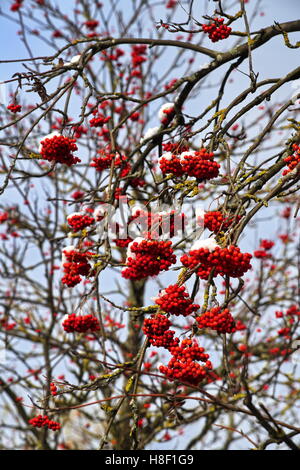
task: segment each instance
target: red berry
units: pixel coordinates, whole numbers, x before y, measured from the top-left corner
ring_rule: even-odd
[[[199,328],[209,328],[223,334],[228,333],[234,333],[236,330],[236,326],[233,318],[229,310],[230,309],[224,309],[222,312],[220,307],[215,307],[210,310],[205,312],[200,316],[196,318]]]
[[[94,332],[100,330],[100,324],[97,318],[90,314],[84,316],[80,315],[76,316],[73,312],[73,314],[68,315],[67,320],[66,318],[62,324],[65,331],[69,333],[72,332],[84,333],[89,332]]]
[[[189,295],[184,286],[180,286],[176,284],[168,286],[165,290],[160,293],[158,298],[154,300],[156,304],[159,305],[162,310],[173,315],[182,315],[186,316],[199,309],[199,305],[193,304],[191,299]]]

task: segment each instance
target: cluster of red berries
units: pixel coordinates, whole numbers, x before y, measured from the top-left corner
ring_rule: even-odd
[[[15,0],[15,2],[11,5],[10,10],[14,12],[19,10],[22,6],[23,2],[23,0]]]
[[[120,57],[121,57],[125,54],[124,50],[118,47],[114,49],[114,53],[113,54],[109,54],[106,50],[102,50],[101,53],[102,55],[101,60],[104,61],[118,61]]]
[[[67,285],[69,287],[73,287],[79,283],[80,283],[82,279],[81,276],[87,276],[92,274],[91,266],[88,261],[88,258],[94,253],[86,252],[82,253],[77,250],[64,250],[63,254],[66,260],[63,264],[64,275],[61,280],[63,284]]]
[[[110,116],[106,117],[101,113],[98,113],[98,112],[96,109],[93,113],[94,116],[96,116],[89,121],[90,127],[103,127],[111,118]]]
[[[202,279],[207,280],[213,268],[214,270],[213,276],[216,277],[218,274],[223,275],[227,275],[235,278],[240,277],[251,268],[250,262],[252,255],[248,253],[242,253],[238,247],[232,245],[225,248],[217,247],[212,251],[205,248],[190,251],[188,255],[182,255],[181,260],[182,264],[192,270],[196,269],[197,275]]]
[[[166,8],[169,9],[174,8],[177,4],[177,0],[169,0],[166,5]]]
[[[235,325],[236,331],[243,331],[247,329],[247,327],[241,320],[237,320],[236,323],[236,327]]]
[[[51,382],[50,385],[50,392],[52,396],[56,396],[57,394],[57,388],[55,384],[56,383]]]
[[[164,291],[162,291],[157,299],[155,299],[155,303],[160,306],[161,309],[169,314],[178,316],[181,315],[185,316],[189,315],[200,308],[198,304],[193,304],[191,299],[189,295],[184,286],[180,286],[177,284],[168,286]]]
[[[220,165],[213,159],[214,155],[213,152],[209,152],[204,147],[198,151],[191,153],[186,152],[180,157],[183,170],[188,176],[195,177],[200,182],[214,178],[218,176],[219,172]]]
[[[122,239],[118,239],[112,240],[115,242],[116,246],[118,246],[120,248],[124,248],[128,247],[129,243],[131,243],[133,241],[132,238],[128,237],[130,238]]]
[[[286,313],[287,316],[299,316],[300,318],[300,310],[298,306],[294,305],[290,307],[289,307]]]
[[[224,217],[222,213],[219,211],[209,211],[211,212],[206,212],[204,215],[204,228],[208,228],[211,232],[218,233],[220,230],[225,231],[235,222],[239,221],[241,217],[240,216],[232,217]]]
[[[172,245],[172,241],[166,241],[146,240],[144,239],[139,242],[134,241],[128,246],[129,254],[126,261],[127,266],[122,272],[122,276],[127,279],[136,280],[140,280],[148,276],[153,276],[159,274],[160,271],[168,270],[170,266],[176,262],[176,257],[173,253]]]
[[[21,105],[15,104],[11,104],[7,106],[7,109],[11,111],[13,113],[17,113],[21,111],[22,107]]]
[[[175,115],[175,110],[174,106],[170,106],[170,107],[163,109],[162,112],[163,117],[161,119],[161,123],[165,125],[172,121],[172,120]]]
[[[120,169],[120,177],[122,178],[126,176],[130,171],[131,167],[127,160],[127,157],[123,155],[117,155],[113,153],[107,153],[100,151],[102,155],[98,157],[93,158],[90,166],[95,168],[97,172],[102,172],[102,171],[111,167],[113,160],[114,162],[114,167]]]
[[[94,332],[100,330],[100,326],[99,322],[97,318],[90,314],[86,315],[81,315],[75,316],[77,315],[73,313],[69,314],[62,324],[65,331],[69,333],[72,332],[84,333],[88,332]]]
[[[147,60],[146,55],[147,49],[147,45],[135,45],[132,47],[131,58],[133,69],[137,69],[135,68],[138,67]]]
[[[74,156],[72,152],[77,150],[76,139],[72,139],[68,137],[61,135],[55,135],[50,138],[46,138],[41,141],[41,148],[40,153],[43,159],[51,162],[53,161],[64,164],[70,166],[77,163],[81,161],[79,158]]]
[[[67,218],[67,221],[70,227],[76,232],[82,230],[87,227],[93,224],[95,221],[94,217],[92,217],[86,214],[80,213],[72,213],[74,214],[70,214]]]
[[[162,144],[163,150],[165,152],[170,152],[173,154],[178,155],[189,150],[189,147],[179,142],[168,142]]]
[[[59,430],[61,427],[61,425],[57,422],[49,419],[49,418],[50,417],[46,416],[39,415],[29,420],[29,424],[33,426],[34,427],[42,428],[43,427],[47,427],[47,428],[52,430],[55,431]]]
[[[224,18],[214,18],[213,21],[208,24],[203,24],[202,27],[203,32],[208,34],[208,35],[212,42],[216,42],[220,40],[226,39],[230,34],[232,30],[231,28],[224,24]]]
[[[54,32],[53,30],[52,37],[55,38],[59,38],[63,37],[63,33],[59,30],[55,30]]]
[[[280,239],[281,239],[282,243],[287,244],[293,240],[291,236],[290,238],[290,235],[286,233],[287,234],[282,234],[277,237]]]
[[[163,347],[169,350],[174,347],[178,345],[179,339],[174,337],[175,332],[170,330],[171,322],[165,315],[157,314],[158,315],[153,315],[149,318],[144,320],[143,330],[144,334],[148,337],[150,344],[157,347]]]
[[[286,356],[292,353],[292,350],[290,349],[282,349],[281,351],[279,347],[275,347],[268,350],[268,352],[273,356]]]
[[[284,170],[282,174],[285,175],[292,171],[298,165],[300,161],[300,145],[295,144],[292,146],[294,153],[291,155],[285,158],[284,157],[284,161],[287,165],[288,166],[288,170]]]
[[[140,113],[139,112],[135,112],[130,115],[130,119],[135,122],[136,121],[138,121],[140,117]]]
[[[9,219],[9,213],[7,212],[0,212],[0,224],[4,223],[5,222]]]
[[[272,255],[266,251],[261,249],[257,250],[255,250],[254,253],[253,253],[256,258],[261,259],[270,258]]]
[[[93,30],[96,29],[99,24],[100,23],[96,20],[88,20],[84,22],[84,24],[89,30]]]
[[[197,323],[199,328],[209,328],[223,334],[228,333],[233,333],[236,331],[236,327],[235,322],[228,308],[223,310],[219,307],[215,307],[210,310],[205,312],[200,316],[196,318]]]
[[[74,191],[71,195],[72,198],[77,201],[78,200],[82,198],[85,194],[84,192],[80,190],[75,190],[77,191]]]
[[[176,346],[170,349],[172,357],[167,366],[161,365],[159,369],[170,381],[179,380],[193,385],[197,385],[202,380],[206,378],[212,368],[212,364],[209,360],[209,355],[204,353],[205,349],[200,347],[190,339],[184,339],[180,346]],[[200,365],[197,361],[202,361],[205,365]]]
[[[14,322],[11,323],[4,318],[3,318],[1,319],[0,320],[0,328],[4,328],[7,331],[11,330],[15,328],[17,324]]]
[[[79,139],[81,138],[83,134],[87,134],[88,130],[85,126],[77,125],[72,127],[72,131],[74,132],[74,138]]]
[[[283,336],[289,338],[287,339],[291,338],[289,336],[291,329],[288,327],[284,327],[280,329],[277,332],[279,336]]]
[[[90,166],[96,168],[96,171],[101,172],[106,169],[110,168],[112,162],[115,156],[114,154],[110,153],[104,154],[106,153],[102,152],[101,151],[102,155],[101,157],[96,157],[92,159],[92,164],[91,162]]]
[[[143,178],[137,177],[133,178],[130,178],[130,182],[129,184],[134,188],[142,187],[145,186],[146,182]],[[128,163],[128,169],[129,167],[128,173],[131,168]]]
[[[122,155],[116,155],[115,157],[114,164],[116,168],[120,169],[120,177],[123,178],[127,176],[131,169],[131,165],[128,163],[127,158],[126,156]]]
[[[218,176],[220,165],[213,160],[214,155],[212,152],[208,152],[204,147],[198,151],[184,151],[182,154],[178,155],[169,151],[162,155],[159,160],[159,165],[163,174],[172,174],[176,176],[181,176],[186,173],[189,176],[197,178],[200,182],[214,178]]]
[[[275,243],[271,240],[263,239],[260,243],[260,247],[263,249],[267,250],[267,251],[271,249],[274,245]]]
[[[182,176],[184,173],[181,163],[180,159],[177,155],[170,153],[172,152],[168,152],[164,154],[159,158],[159,162],[160,170],[161,170],[163,174],[171,174],[175,176]]]
[[[270,240],[266,240],[266,239],[261,241],[259,249],[254,251],[254,256],[259,259],[271,258],[272,256],[269,252],[270,249],[274,246],[274,242]]]
[[[169,80],[171,81],[167,83],[164,86],[165,90],[170,90],[172,87],[173,89],[173,87],[176,83],[177,85],[178,79],[174,78],[176,79]],[[194,60],[192,59],[192,62],[190,62],[191,64]]]

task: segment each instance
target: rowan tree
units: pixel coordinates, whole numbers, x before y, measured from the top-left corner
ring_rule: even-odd
[[[252,0],[225,0],[202,2],[178,0],[136,0],[118,1],[78,0],[66,3],[49,0],[8,0],[1,8],[1,22],[11,27],[11,41],[17,30],[20,56],[2,60],[1,110],[0,319],[1,448],[10,449],[226,449],[299,449],[298,401],[299,385],[300,260],[298,203],[300,148],[299,120],[300,68],[296,63],[299,42],[300,20],[292,18],[282,23],[272,16],[272,5]],[[279,58],[272,73],[267,48],[276,46]]]

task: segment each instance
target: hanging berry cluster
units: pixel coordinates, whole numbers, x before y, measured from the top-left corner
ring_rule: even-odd
[[[8,221],[9,217],[9,213],[7,212],[0,212],[0,224],[4,223],[4,222]]]
[[[298,306],[297,305],[293,305],[287,309],[286,314],[288,316],[299,316],[300,318],[300,310]]]
[[[67,221],[70,227],[72,228],[74,232],[77,232],[93,224],[94,224],[95,220],[94,217],[92,217],[86,214],[79,212],[75,212],[67,216]]]
[[[250,262],[252,255],[248,253],[242,253],[238,247],[231,245],[231,246],[224,248],[217,246],[212,250],[207,248],[193,249],[189,252],[189,255],[182,255],[181,260],[182,264],[192,270],[196,270],[197,275],[202,279],[208,280],[207,279],[214,268],[213,276],[222,275],[227,275],[235,278],[240,277],[251,268]]]
[[[99,110],[94,110],[93,112],[94,118],[93,118],[89,121],[90,127],[95,127],[95,128],[99,127],[103,127],[111,118],[112,117],[108,116],[107,117],[103,114],[99,112],[97,111]]]
[[[102,150],[98,152],[102,155],[102,156],[93,158],[90,166],[95,168],[97,172],[102,172],[102,171],[111,167],[113,160],[114,162],[114,167],[120,170],[120,177],[122,178],[128,175],[130,171],[131,167],[127,160],[127,156],[106,152]]]
[[[189,315],[200,308],[198,304],[193,304],[191,299],[185,287],[177,284],[169,286],[159,294],[159,297],[155,299],[155,303],[160,306],[163,311],[176,316],[182,315],[185,316]]]
[[[185,151],[178,155],[174,154],[171,152],[165,152],[159,159],[160,170],[165,174],[172,174],[176,176],[181,176],[185,174],[191,177],[195,177],[200,182],[212,179],[218,176],[220,165],[214,161],[214,155],[212,152],[208,152],[206,148],[202,148],[198,151]]]
[[[101,53],[102,55],[101,60],[106,61],[118,61],[120,57],[121,57],[125,54],[124,50],[118,47],[117,46],[114,50],[114,53],[110,54],[107,50],[102,50]]]
[[[189,150],[189,147],[186,145],[180,142],[166,142],[168,143],[163,143],[162,146],[164,152],[170,152],[173,154],[178,155],[184,152]]]
[[[295,144],[294,143],[292,147],[293,149],[293,154],[285,158],[284,157],[284,162],[287,164],[288,168],[287,170],[284,170],[282,174],[285,175],[289,173],[293,170],[294,170],[297,165],[299,164],[300,160],[300,145]]]
[[[213,160],[214,155],[213,152],[208,152],[204,147],[198,151],[190,153],[191,152],[185,152],[180,155],[181,163],[183,170],[188,176],[195,177],[200,182],[214,178],[218,176],[219,172],[220,165]]]
[[[22,7],[23,3],[24,0],[15,0],[13,4],[11,5],[10,9],[12,12],[16,12],[17,11]]]
[[[52,396],[56,396],[57,394],[57,388],[55,384],[56,383],[51,382],[50,385],[50,392]]]
[[[172,381],[177,379],[195,386],[202,380],[206,378],[209,380],[209,371],[213,368],[209,360],[209,355],[204,353],[204,349],[199,347],[195,340],[186,339],[179,345],[179,338],[174,337],[175,332],[169,329],[171,325],[171,321],[164,315],[157,313],[144,320],[143,332],[148,338],[151,345],[165,348],[171,353],[172,357],[167,366],[161,365],[159,369],[168,379]],[[191,299],[184,286],[170,285],[165,289],[155,301],[163,311],[170,314],[187,316],[199,308],[199,305],[193,304]],[[195,361],[201,361],[206,363],[203,366]]]
[[[230,226],[239,221],[241,217],[240,216],[232,217],[224,217],[222,213],[219,211],[208,211],[210,212],[205,212],[204,216],[204,228],[206,228],[212,232],[217,233],[220,231],[227,231]],[[202,217],[200,221],[201,222],[203,221]]]
[[[208,35],[212,42],[216,42],[220,40],[226,39],[230,34],[232,30],[231,28],[226,25],[224,25],[224,18],[214,18],[213,21],[206,25],[207,24],[202,24],[202,29],[204,33],[208,34]]]
[[[97,170],[95,171],[101,172],[106,169],[110,168],[112,162],[115,155],[112,153],[106,153],[102,151],[100,151],[98,152],[102,154],[100,157],[95,157],[92,159],[92,163],[90,163],[90,166],[95,168]]]
[[[17,113],[21,111],[22,107],[21,105],[15,104],[11,104],[7,106],[7,109],[11,111],[13,113]]]
[[[17,325],[18,324],[14,322],[10,322],[5,319],[6,318],[1,318],[0,321],[0,329],[2,328],[6,330],[7,331],[14,329]]]
[[[140,280],[146,277],[159,274],[161,271],[168,270],[170,266],[176,262],[176,257],[173,253],[172,245],[172,241],[160,241],[143,239],[139,237],[133,241],[128,245],[126,267],[122,271],[122,276],[127,279],[136,280]]]
[[[158,115],[160,120],[163,125],[167,125],[168,123],[172,121],[172,120],[175,115],[175,110],[174,103],[164,103],[166,104],[162,105],[159,111]]]
[[[228,308],[223,310],[219,307],[215,307],[210,310],[205,312],[200,316],[196,318],[196,320],[200,329],[205,328],[209,328],[223,334],[228,333],[233,333],[236,331],[236,327],[235,322]]]
[[[84,24],[88,29],[92,31],[97,28],[98,24],[99,26],[99,21],[95,20],[88,20],[84,22]]]
[[[120,248],[124,248],[128,247],[129,244],[133,241],[132,238],[128,237],[130,238],[122,239],[117,239],[119,238],[112,240],[115,242],[116,246]]]
[[[173,347],[178,345],[179,339],[174,337],[175,332],[170,330],[171,322],[165,315],[157,314],[158,315],[153,315],[149,318],[144,320],[143,330],[144,334],[148,337],[150,344],[157,347],[162,347],[169,350]]]
[[[51,430],[56,431],[60,429],[61,427],[61,425],[57,422],[49,419],[49,418],[50,417],[46,416],[39,415],[29,420],[29,424],[34,427],[43,428],[41,427],[46,427]]]
[[[196,385],[208,376],[209,372],[212,368],[212,364],[209,360],[209,355],[204,353],[204,348],[199,347],[195,340],[188,339],[184,339],[180,345],[170,348],[172,356],[167,366],[161,365],[159,369],[170,381],[179,380],[188,383],[192,385]],[[204,362],[204,365],[200,365],[197,361]]]
[[[76,139],[72,139],[59,134],[51,135],[43,139],[40,143],[40,153],[43,159],[51,162],[55,162],[68,165],[69,166],[81,161],[79,158],[74,156],[72,152],[76,151],[78,148],[76,144]]]
[[[88,259],[94,254],[90,252],[86,252],[82,253],[72,246],[64,249],[63,252],[63,261],[62,265],[64,273],[64,275],[61,280],[61,282],[69,287],[73,287],[82,281],[82,276],[87,276],[92,275],[92,269]]]
[[[274,246],[274,242],[273,241],[264,239],[260,243],[260,245],[259,249],[254,251],[254,256],[259,259],[272,258],[272,254],[268,251]]]
[[[169,0],[166,5],[166,8],[169,9],[174,8],[177,4],[177,0]]]
[[[81,315],[75,316],[77,315],[73,313],[68,315],[68,317],[63,321],[62,325],[65,331],[69,333],[74,332],[83,333],[90,332],[94,332],[100,330],[100,324],[97,318],[91,314],[85,315]]]
[[[133,46],[132,47],[131,58],[133,70],[139,70],[141,64],[148,60],[146,56],[147,52],[147,45],[135,45]]]
[[[182,176],[184,173],[181,163],[180,158],[176,155],[169,151],[162,154],[163,155],[159,158],[159,162],[160,170],[161,170],[163,174],[171,174],[175,176]]]

